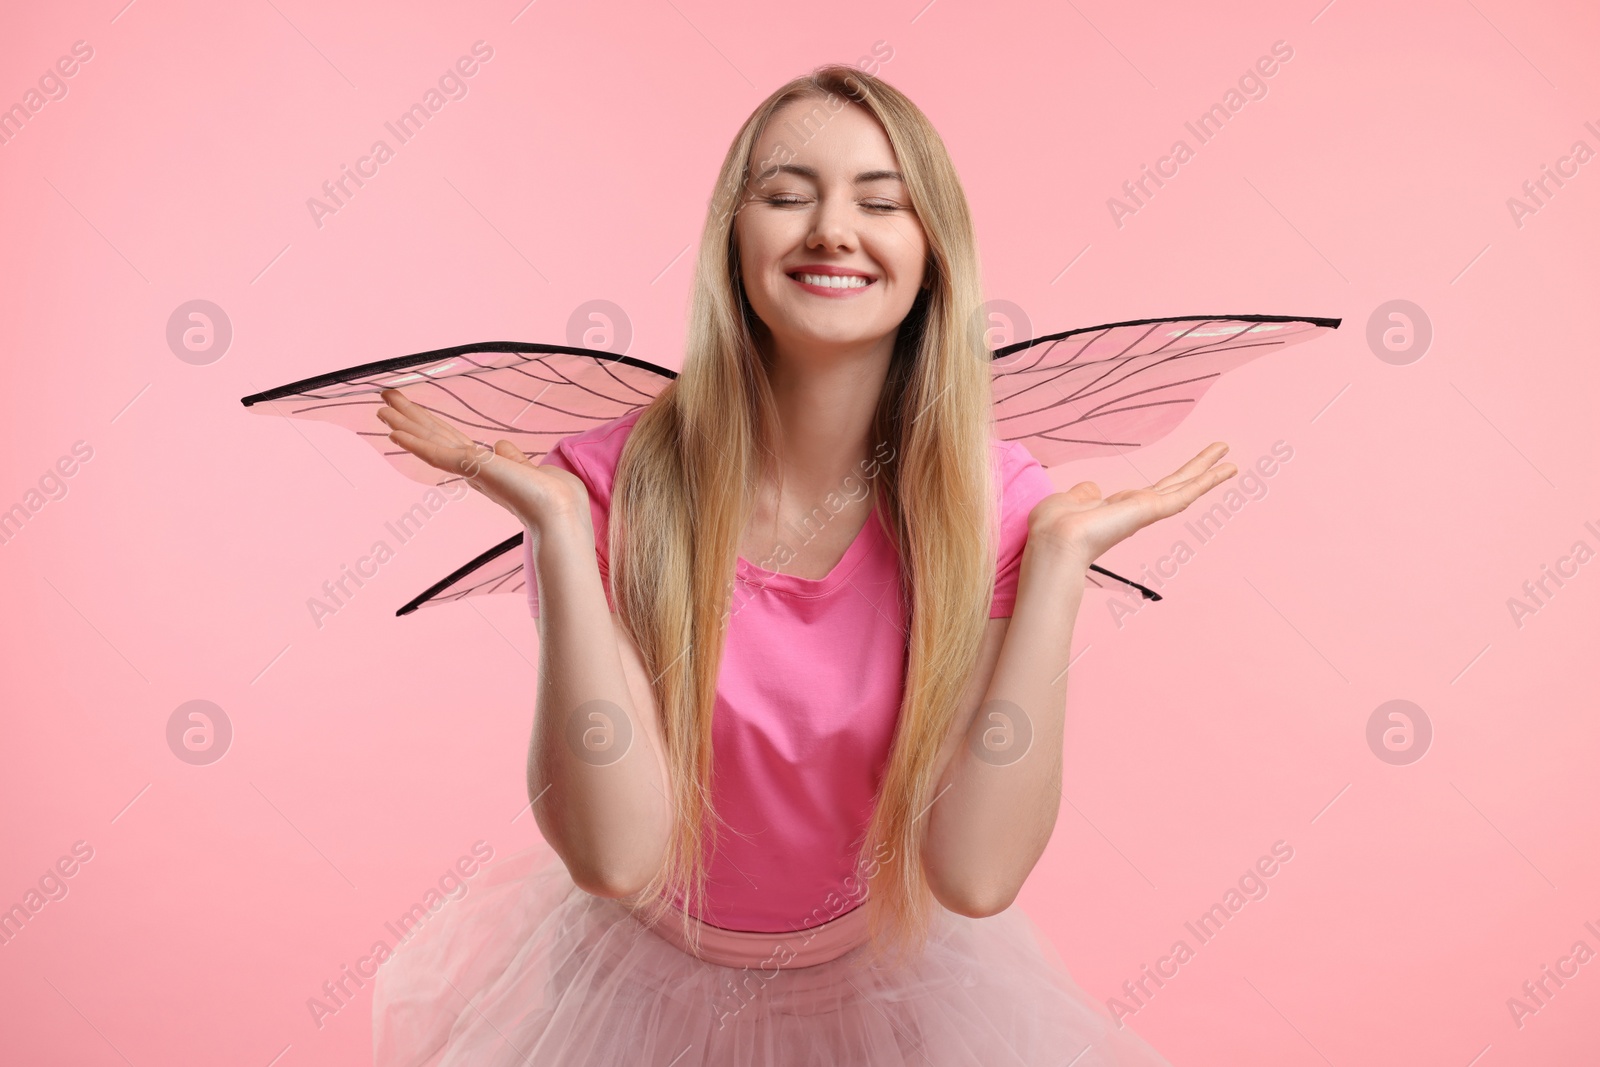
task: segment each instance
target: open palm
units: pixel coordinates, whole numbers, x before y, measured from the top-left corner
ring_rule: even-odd
[[[468,484],[537,530],[545,522],[568,517],[587,525],[591,523],[586,485],[573,474],[557,467],[539,466],[510,441],[501,438],[492,449],[471,439],[459,429],[409,399],[400,389],[391,388],[380,391],[387,405],[378,409],[377,416],[390,430],[389,439],[437,469],[462,476]]]
[[[1170,475],[1148,487],[1120,491],[1103,498],[1095,482],[1084,481],[1065,491],[1043,498],[1029,515],[1029,542],[1036,538],[1088,565],[1109,548],[1149,524],[1182,511],[1197,498],[1238,472],[1234,464],[1218,462],[1228,450],[1228,444],[1216,441]]]

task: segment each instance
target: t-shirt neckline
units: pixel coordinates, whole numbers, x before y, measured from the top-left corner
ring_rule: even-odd
[[[827,575],[819,579],[813,579],[760,567],[739,556],[736,561],[736,571],[749,585],[768,590],[775,590],[801,596],[819,596],[827,594],[850,576],[868,552],[874,537],[873,528],[879,526],[878,510],[875,505],[862,527],[839,560]]]

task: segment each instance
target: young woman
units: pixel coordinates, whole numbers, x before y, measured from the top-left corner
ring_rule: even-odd
[[[1033,923],[1011,903],[1050,839],[1060,802],[1066,669],[1088,564],[1135,530],[1178,512],[1235,472],[1219,442],[1155,485],[1103,497],[1092,482],[1059,493],[1024,447],[995,438],[987,353],[968,324],[982,299],[971,218],[942,139],[903,93],[848,66],[827,66],[780,88],[750,115],[726,155],[701,241],[682,373],[649,405],[561,440],[537,465],[505,439],[490,452],[392,389],[379,413],[396,445],[456,473],[522,520],[541,652],[527,786],[544,843],[504,859],[380,968],[373,1002],[378,1064],[820,1065],[1166,1064],[1157,1052],[1090,1004]]]

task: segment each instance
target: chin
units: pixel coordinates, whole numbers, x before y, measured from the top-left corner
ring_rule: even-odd
[[[823,346],[847,346],[873,343],[881,335],[871,331],[853,330],[828,330],[820,331],[792,330],[785,335],[794,343],[802,345]]]

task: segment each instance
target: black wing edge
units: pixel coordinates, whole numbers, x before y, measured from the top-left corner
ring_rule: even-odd
[[[669,379],[677,379],[677,372],[634,357],[596,349],[527,342],[490,341],[472,343],[371,362],[311,377],[243,397],[240,402],[247,407],[263,402],[276,400],[308,390],[348,381],[352,377],[373,373],[404,370],[409,367],[442,359],[482,352],[557,353],[592,357],[630,365],[655,372]]]
[[[1120,327],[1184,321],[1305,322],[1314,325],[1336,329],[1342,323],[1342,318],[1255,314],[1237,314],[1233,315],[1206,315],[1162,316],[1118,322],[1079,328],[1019,341],[992,351],[992,358],[997,359],[1043,342],[1058,340],[1079,334],[1106,330]]]
[[[486,563],[503,555],[521,545],[525,536],[524,532],[519,532],[486,550],[430,586],[396,611],[396,617],[412,613],[422,604],[438,592],[444,589],[460,578]]]
[[[1132,587],[1140,592],[1144,598],[1153,601],[1161,601],[1163,597],[1142,584],[1123,577],[1103,568],[1096,564],[1091,563],[1089,569]]]

